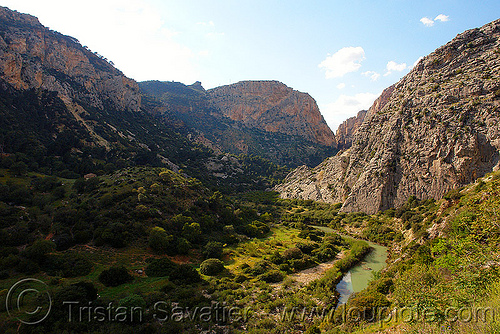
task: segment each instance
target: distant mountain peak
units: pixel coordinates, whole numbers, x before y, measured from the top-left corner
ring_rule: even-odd
[[[196,82],[188,86],[191,88],[199,91],[205,92],[205,90],[200,81],[196,81]]]
[[[223,86],[208,90],[209,95],[213,106],[220,110],[223,115],[233,120],[241,122],[249,127],[263,129],[267,131],[299,136],[313,142],[328,146],[335,146],[336,142],[334,134],[328,126],[320,112],[315,100],[308,94],[297,91],[278,81],[242,81],[234,84]]]

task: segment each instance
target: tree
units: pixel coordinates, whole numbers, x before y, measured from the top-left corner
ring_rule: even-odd
[[[199,224],[197,223],[189,223],[191,224],[186,223],[183,227],[183,236],[188,240],[193,243],[195,243],[199,241],[201,236],[201,228]]]
[[[111,267],[110,269],[102,271],[98,278],[100,282],[106,286],[111,287],[117,286],[128,282],[132,280],[133,278],[125,267],[121,266],[122,267]]]
[[[176,253],[176,246],[174,238],[172,235],[168,235],[163,228],[157,226],[152,229],[150,233],[149,240],[149,246],[156,252],[162,254],[166,253],[172,255]]]
[[[34,242],[26,251],[26,256],[31,259],[38,263],[44,262],[42,261],[45,260],[47,254],[54,251],[56,247],[54,243],[52,241],[39,239]]]
[[[218,258],[219,260],[222,256],[223,252],[223,244],[219,242],[215,241],[209,241],[204,247],[203,251],[203,255],[205,259],[214,258]]]
[[[177,266],[174,271],[170,274],[169,278],[174,281],[176,281],[180,283],[188,284],[200,282],[201,278],[198,272],[191,266],[187,264],[182,264],[178,266]]]
[[[10,170],[14,175],[18,176],[22,176],[27,172],[28,168],[28,166],[23,162],[19,161],[14,163],[13,163],[10,168]]]
[[[216,275],[220,273],[225,269],[224,264],[221,260],[215,258],[211,258],[202,262],[200,266],[200,272],[205,275],[209,276],[213,276]]]
[[[150,277],[161,277],[168,276],[176,269],[177,265],[169,259],[167,258],[160,258],[162,259],[157,259],[152,261],[147,267],[145,271],[146,271],[146,275]]]

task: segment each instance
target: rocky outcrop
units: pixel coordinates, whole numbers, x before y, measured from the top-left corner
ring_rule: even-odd
[[[136,82],[126,77],[102,57],[81,46],[76,39],[66,36],[42,26],[35,17],[0,7],[0,77],[17,90],[40,89],[57,92],[66,101],[83,101],[88,105],[100,109],[109,108],[111,104],[115,109],[122,110],[126,109],[137,111],[140,106],[140,96],[138,86]]]
[[[309,141],[329,146],[335,145],[335,136],[324,120],[314,99],[308,94],[296,91],[277,81],[245,81],[234,84],[215,88],[208,91],[211,104],[215,109],[220,111],[222,115],[239,122],[250,128],[256,128],[271,132],[275,132],[302,137]]]
[[[363,122],[367,112],[367,110],[360,110],[357,115],[349,118],[341,124],[339,126],[336,132],[335,136],[337,143],[339,149],[345,149],[349,148],[352,144],[352,140],[355,133],[359,127]]]
[[[188,138],[219,152],[260,156],[280,165],[293,168],[302,165],[315,166],[327,157],[337,153],[333,135],[321,116],[315,102],[309,95],[295,91],[279,82],[248,82],[216,88],[206,92],[199,81],[189,86],[176,82],[147,81],[138,83],[143,94],[143,106],[153,113],[167,120],[177,128],[189,133]]]
[[[401,206],[411,194],[421,198],[438,198],[454,187],[465,185],[499,167],[500,133],[500,19],[479,28],[464,32],[420,61],[404,78],[384,92],[369,110],[362,125],[356,131],[351,148],[327,160],[313,170],[297,169],[288,176],[286,182],[275,189],[285,198],[319,199],[326,202],[343,202],[342,210],[346,212],[362,211],[372,213],[392,207]]]

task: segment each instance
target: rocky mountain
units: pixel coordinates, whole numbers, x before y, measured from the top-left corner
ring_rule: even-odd
[[[464,32],[420,61],[408,74],[392,87],[388,88],[369,110],[364,121],[354,135],[352,147],[326,160],[314,169],[300,167],[287,176],[285,183],[275,188],[285,198],[299,198],[319,200],[332,203],[343,202],[342,210],[348,212],[362,211],[373,213],[393,207],[400,207],[412,194],[418,198],[438,198],[454,187],[465,185],[499,167],[500,135],[500,20],[496,20],[482,27]]]
[[[189,144],[179,144],[183,140],[166,128],[160,129],[155,120],[141,109],[141,97],[138,85],[135,81],[126,77],[103,57],[85,48],[75,39],[44,27],[35,17],[0,7],[0,119],[2,154],[26,154],[23,162],[52,170],[64,169],[68,174],[89,172],[98,169],[112,168],[112,165],[122,165],[136,162],[158,164],[168,156],[175,157],[174,151],[182,147],[186,149]],[[178,148],[167,145],[160,151],[158,146],[165,141],[177,141]],[[98,160],[101,166],[96,166]]]
[[[16,170],[26,170],[73,179],[88,173],[104,174],[129,166],[163,166],[203,180],[208,185],[222,186],[226,190],[236,187],[259,187],[265,189],[269,180],[283,174],[282,170],[268,161],[251,157],[231,158],[226,154],[218,154],[190,139],[175,126],[182,121],[177,118],[167,119],[157,116],[147,100],[143,101],[138,83],[126,77],[106,59],[83,46],[75,39],[44,27],[35,17],[0,7],[0,168],[10,168],[17,165]],[[175,97],[175,107],[181,112],[185,112],[181,91]],[[204,91],[199,83],[188,88],[190,92]],[[189,104],[196,100],[188,96]]]
[[[72,100],[81,100],[95,108],[103,108],[108,104],[112,104],[123,110],[139,111],[140,103],[139,89],[136,82],[126,77],[104,58],[81,46],[77,40],[48,29],[41,25],[35,17],[9,10],[3,6],[0,10],[0,24],[1,28],[0,41],[0,68],[2,79],[16,89],[40,89],[57,92],[70,110],[78,114],[78,106],[72,104]]]
[[[273,81],[246,81],[205,91],[199,82],[189,86],[176,82],[147,81],[139,83],[143,96],[143,104],[156,115],[167,119],[193,140],[211,148],[216,151],[261,156],[278,164],[293,167],[303,164],[314,166],[321,162],[324,158],[336,152],[335,137],[321,115],[315,101],[307,94],[296,91],[279,82]]]
[[[348,149],[352,144],[352,140],[354,135],[356,131],[363,122],[367,112],[367,110],[360,110],[357,115],[349,118],[341,124],[339,126],[336,132],[335,137],[336,138],[338,147],[342,149]]]
[[[168,161],[180,166],[187,151],[202,145],[218,154],[225,152],[261,156],[278,164],[293,167],[303,164],[316,165],[326,157],[335,153],[334,136],[324,121],[314,100],[307,94],[298,92],[278,82],[247,82],[206,91],[199,82],[189,86],[180,83],[152,81],[139,84],[126,77],[105,58],[83,46],[75,39],[44,27],[35,17],[1,7],[0,15],[0,94],[5,97],[4,117],[0,122],[4,135],[0,135],[0,142],[5,152],[19,152],[20,147],[35,146],[46,156],[50,147],[64,137],[65,148],[53,155],[72,161],[68,170],[80,173],[91,168],[96,159],[114,164],[121,160],[146,162],[156,165]],[[42,95],[58,106],[60,112],[49,116],[52,107],[34,117],[28,109],[43,109],[50,102],[40,101]],[[19,103],[28,100],[29,107],[16,106],[26,112],[15,111],[11,108],[13,95]],[[41,159],[35,163],[49,166],[53,163]],[[241,102],[249,105],[243,112]],[[83,164],[88,167],[76,167]],[[30,144],[24,143],[29,138]]]
[[[277,81],[243,81],[235,84],[215,88],[208,91],[211,104],[225,116],[242,123],[248,127],[262,129],[267,131],[302,137],[308,141],[328,146],[335,145],[335,136],[324,120],[315,101],[309,94],[296,91]]]

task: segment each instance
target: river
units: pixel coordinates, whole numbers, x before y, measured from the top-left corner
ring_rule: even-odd
[[[386,266],[387,252],[389,248],[367,241],[366,241],[373,249],[361,262],[349,270],[337,285],[336,289],[340,295],[338,305],[346,303],[350,295],[355,292],[359,292],[367,287],[369,281],[373,278],[372,273],[375,271],[379,271]],[[328,233],[335,233],[340,234],[339,232],[327,227],[317,226],[314,227]],[[356,239],[349,236],[343,235],[343,237],[354,239]]]

